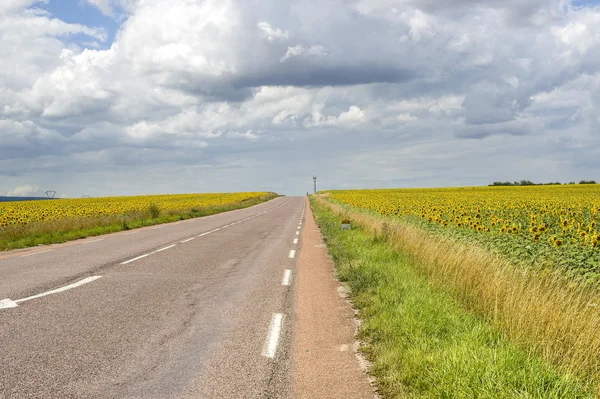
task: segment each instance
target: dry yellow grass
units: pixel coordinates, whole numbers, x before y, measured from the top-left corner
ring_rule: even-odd
[[[441,238],[411,225],[362,212],[333,203],[324,198],[317,197],[318,201],[332,211],[349,218],[375,236],[384,239],[396,249],[412,255],[417,259],[422,272],[428,276],[432,284],[456,297],[463,305],[483,316],[505,333],[513,342],[521,347],[531,349],[556,366],[564,375],[593,380],[600,390],[600,294],[595,290],[581,286],[555,275],[545,275],[515,267],[505,259],[473,245],[460,244],[448,238]]]

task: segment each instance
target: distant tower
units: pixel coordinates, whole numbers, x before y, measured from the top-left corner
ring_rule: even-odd
[[[56,194],[56,191],[50,190],[45,192],[47,193],[46,194],[48,198],[54,198]]]
[[[317,189],[317,176],[315,175],[313,175],[314,185],[314,192],[316,195]]]

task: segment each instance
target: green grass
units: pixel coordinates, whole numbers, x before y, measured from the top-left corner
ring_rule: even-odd
[[[362,322],[358,335],[365,343],[363,350],[372,363],[371,374],[376,378],[379,392],[387,398],[594,398],[594,388],[579,381],[566,378],[534,354],[516,347],[496,329],[481,318],[461,307],[448,295],[439,291],[419,272],[413,258],[393,250],[382,241],[374,240],[362,230],[354,227],[351,231],[341,231],[340,226],[341,219],[328,212],[313,200],[315,215],[325,237],[329,252],[334,260],[339,278],[350,286],[352,303],[359,309]]]
[[[170,212],[163,214],[157,209],[149,209],[148,212],[116,216],[110,216],[91,218],[69,219],[46,223],[36,223],[8,228],[0,229],[0,251],[31,247],[34,246],[65,242],[83,238],[139,228],[182,220],[212,215],[233,210],[245,208],[279,197],[275,194],[248,199],[242,202],[213,207],[197,209],[197,208]]]

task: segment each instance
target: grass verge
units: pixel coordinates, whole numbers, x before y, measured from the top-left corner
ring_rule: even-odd
[[[101,217],[65,219],[46,223],[36,223],[0,229],[0,251],[64,242],[89,237],[149,226],[216,214],[233,210],[245,208],[265,202],[278,197],[276,193],[222,206],[202,208],[195,208],[162,213],[157,209],[150,209],[146,212],[115,216],[105,216]]]
[[[563,375],[572,375],[582,380],[587,380],[596,387],[596,394],[600,396],[600,290],[585,284],[581,285],[561,274],[537,272],[515,265],[505,258],[473,243],[463,243],[421,229],[414,225],[332,202],[322,198],[316,200],[332,211],[350,219],[365,229],[371,237],[379,237],[395,250],[409,254],[419,261],[415,264],[422,275],[426,276],[438,289],[451,295],[465,307],[484,318],[504,333],[517,346],[533,351],[560,370]]]
[[[420,272],[419,260],[390,247],[381,236],[374,237],[367,231],[355,227],[350,231],[341,231],[340,224],[342,217],[327,210],[322,202],[312,200],[312,204],[316,219],[326,239],[329,252],[335,261],[338,277],[350,286],[352,302],[359,309],[362,321],[358,336],[366,343],[363,348],[373,365],[371,372],[376,378],[380,393],[387,398],[594,398],[593,387],[559,371],[543,361],[534,351],[528,351],[513,344],[495,327],[474,312],[464,308],[448,293],[438,289],[437,285]]]

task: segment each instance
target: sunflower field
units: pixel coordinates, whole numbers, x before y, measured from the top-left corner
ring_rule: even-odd
[[[194,194],[170,195],[158,195],[94,198],[66,199],[11,202],[0,202],[0,229],[12,226],[26,225],[34,223],[44,223],[67,219],[76,219],[109,216],[115,216],[146,213],[152,207],[162,212],[182,211],[192,209],[202,209],[233,204],[268,195],[266,192],[246,192],[242,193]]]
[[[473,187],[430,189],[337,190],[327,192],[330,199],[355,207],[373,211],[386,216],[417,224],[425,229],[461,240],[478,242],[493,250],[525,263],[558,266],[564,270],[596,279],[600,273],[600,229],[598,225],[600,216],[600,185],[561,185],[553,186],[497,187]]]

